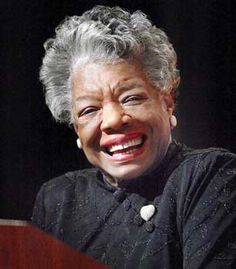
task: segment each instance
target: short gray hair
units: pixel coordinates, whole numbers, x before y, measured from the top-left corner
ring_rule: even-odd
[[[73,124],[72,107],[72,99],[70,78],[74,65],[79,62],[84,63],[88,61],[127,59],[138,58],[147,74],[156,87],[161,91],[171,91],[172,95],[175,99],[180,78],[178,70],[176,66],[177,57],[172,45],[169,41],[167,35],[160,29],[153,25],[144,13],[137,11],[132,14],[125,10],[117,7],[96,6],[80,16],[67,17],[56,29],[56,33],[55,38],[48,39],[44,44],[45,54],[40,72],[40,79],[45,87],[45,92],[46,102],[55,119],[60,122],[64,122],[69,124]]]

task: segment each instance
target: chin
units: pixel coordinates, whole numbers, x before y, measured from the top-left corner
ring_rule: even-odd
[[[127,167],[121,168],[119,168],[119,172],[118,170],[116,174],[114,170],[114,168],[111,173],[109,173],[111,176],[117,180],[117,182],[130,181],[131,181],[140,177],[145,174],[146,174],[145,171],[147,171],[139,168],[140,167],[135,166],[131,169],[127,169]]]

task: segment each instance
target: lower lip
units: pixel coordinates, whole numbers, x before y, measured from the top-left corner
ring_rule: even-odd
[[[123,153],[115,155],[108,155],[111,160],[120,162],[123,161],[129,161],[137,157],[143,153],[144,151],[144,145],[143,145],[139,148],[138,148],[132,152],[130,153]]]

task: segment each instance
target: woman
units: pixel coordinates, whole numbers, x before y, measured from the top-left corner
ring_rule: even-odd
[[[32,219],[33,223],[61,240],[114,268],[222,268],[231,268],[235,262],[235,193],[236,156],[223,149],[192,150],[171,140],[171,130],[178,124],[174,114],[175,103],[179,81],[179,73],[176,67],[176,54],[165,33],[151,24],[145,15],[139,11],[132,14],[117,7],[113,8],[97,6],[81,15],[68,18],[57,28],[55,38],[47,41],[45,47],[46,52],[40,74],[41,80],[45,87],[46,101],[55,119],[73,125],[78,137],[77,144],[84,152],[88,160],[96,168],[67,173],[44,184],[37,197]]]

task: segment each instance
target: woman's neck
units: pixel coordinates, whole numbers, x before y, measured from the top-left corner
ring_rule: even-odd
[[[178,151],[177,143],[174,140],[170,145],[166,154],[164,158],[158,167],[151,172],[146,175],[143,175],[137,178],[132,179],[128,180],[124,180],[120,181],[103,172],[103,180],[109,185],[117,189],[123,189],[130,193],[136,193],[150,200],[151,200],[156,196],[162,193],[167,179],[165,175],[164,176],[165,172],[169,166],[170,159],[174,157]]]

